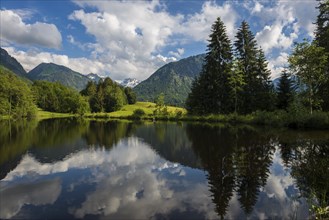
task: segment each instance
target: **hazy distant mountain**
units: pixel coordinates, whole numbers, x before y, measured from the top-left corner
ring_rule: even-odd
[[[90,80],[97,82],[101,79],[103,78],[98,75],[93,73],[88,73],[90,74],[86,75]]]
[[[0,48],[1,49],[0,56],[0,65],[2,65],[13,72],[19,76],[27,78],[27,74],[26,72],[22,66],[16,59],[9,55],[7,51],[2,48]]]
[[[201,55],[192,56],[179,61],[170,63],[165,65],[159,69],[154,73],[147,79],[139,84],[133,89],[137,95],[137,99],[141,101],[153,101],[159,94],[163,93],[165,96],[165,103],[173,105],[182,106],[184,105],[188,94],[190,91],[192,83],[195,77],[199,75],[201,71],[205,55],[201,53]]]
[[[72,70],[67,67],[59,65],[52,63],[41,63],[27,74],[29,79],[34,80],[43,80],[53,82],[58,82],[66,86],[68,86],[76,89],[80,91],[81,90],[85,87],[87,83],[87,82],[91,80],[86,76]]]
[[[119,84],[125,87],[128,87],[133,88],[139,84],[140,82],[139,80],[132,78],[127,78],[121,81],[117,81]]]

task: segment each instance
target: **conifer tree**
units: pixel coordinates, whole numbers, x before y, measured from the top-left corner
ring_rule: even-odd
[[[228,79],[232,61],[232,54],[231,43],[226,33],[226,29],[220,18],[218,18],[212,26],[212,32],[209,37],[210,37],[204,66],[200,75],[193,84],[191,92],[188,97],[187,103],[186,104],[189,111],[194,114],[225,113],[232,111],[232,106],[229,94],[230,89]]]
[[[326,53],[329,54],[329,0],[319,0],[319,5],[317,8],[319,9],[319,13],[317,17],[316,24],[315,38],[315,42],[319,47],[323,47]],[[319,94],[321,98],[323,101],[321,105],[323,110],[328,111],[329,111],[329,60],[328,58],[327,63],[325,82],[320,88]]]
[[[321,0],[319,1],[319,5],[317,8],[319,9],[319,13],[317,17],[316,24],[315,39],[318,46],[325,48],[325,51],[329,53],[329,0]]]
[[[255,107],[260,110],[272,110],[275,108],[274,104],[275,94],[272,82],[270,78],[271,73],[269,69],[268,68],[268,63],[266,59],[265,55],[261,48],[258,51],[257,55],[256,68],[256,80],[258,80],[256,85],[259,87],[256,90],[257,103]]]
[[[295,93],[295,88],[293,80],[292,81],[290,74],[286,71],[288,70],[283,70],[280,78],[277,90],[277,107],[280,109],[288,110],[286,109],[290,106],[288,105],[293,101],[294,91]]]
[[[235,48],[235,55],[237,59],[241,62],[242,68],[242,73],[244,77],[245,85],[243,89],[242,97],[243,97],[241,109],[242,109],[243,113],[249,113],[259,109],[268,110],[268,104],[267,100],[270,100],[271,94],[271,83],[269,79],[270,75],[270,72],[267,68],[267,62],[264,54],[262,50],[257,48],[257,43],[255,39],[254,35],[250,30],[249,24],[245,21],[243,21],[240,28],[239,28],[236,36],[236,40],[234,44]]]

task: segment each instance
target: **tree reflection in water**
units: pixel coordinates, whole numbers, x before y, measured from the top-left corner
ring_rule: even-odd
[[[188,125],[186,129],[194,150],[200,157],[204,168],[208,173],[208,181],[210,189],[213,195],[213,201],[216,205],[216,211],[221,218],[224,218],[232,196],[234,191],[238,193],[240,202],[247,215],[251,213],[255,204],[257,201],[259,189],[265,185],[274,152],[274,146],[270,142],[270,137],[260,135],[255,131],[251,129],[238,129],[222,128],[210,126]]]
[[[286,166],[290,168],[292,177],[294,178],[302,196],[308,198],[313,217],[322,218],[329,218],[329,134],[323,133],[320,139],[305,135],[296,137],[292,136],[289,140],[282,141],[280,145],[283,160],[285,161]]]

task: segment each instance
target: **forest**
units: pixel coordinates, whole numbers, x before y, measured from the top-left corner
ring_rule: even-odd
[[[315,38],[312,42],[305,40],[299,43],[295,43],[293,50],[288,60],[289,64],[282,73],[279,81],[278,88],[274,88],[270,78],[271,73],[268,68],[268,64],[262,48],[258,47],[254,34],[251,32],[249,24],[244,20],[237,32],[233,45],[229,40],[224,23],[218,18],[212,26],[212,32],[209,37],[209,42],[205,62],[200,75],[194,81],[189,95],[186,104],[187,109],[190,113],[199,115],[210,114],[227,114],[231,113],[248,114],[258,111],[268,111],[283,110],[292,112],[294,108],[302,111],[308,111],[311,115],[315,111],[329,111],[329,61],[328,57],[329,53],[329,28],[328,21],[329,19],[328,2],[322,2],[319,6],[320,13],[317,18],[316,25]]]

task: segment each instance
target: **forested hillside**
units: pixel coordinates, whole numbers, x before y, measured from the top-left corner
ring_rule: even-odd
[[[53,63],[41,63],[27,74],[29,79],[33,81],[38,80],[42,80],[52,82],[58,82],[65,86],[68,86],[73,88],[79,91],[83,89],[91,79],[87,77],[64,66],[55,64]]]
[[[179,61],[170,63],[165,65],[159,69],[154,73],[147,79],[139,84],[133,89],[136,93],[138,100],[143,101],[154,101],[156,97],[163,93],[165,98],[165,103],[167,104],[179,106],[184,106],[187,96],[190,91],[191,86],[194,78],[200,74],[202,68],[204,57],[203,53],[202,55],[193,56],[183,59]]]
[[[26,72],[22,66],[16,59],[9,55],[7,51],[2,48],[0,48],[0,65],[4,66],[5,67],[9,70],[21,77],[27,78]]]
[[[34,103],[32,91],[25,81],[8,69],[0,65],[0,115],[6,115],[10,117],[31,117],[35,114],[36,108]]]

